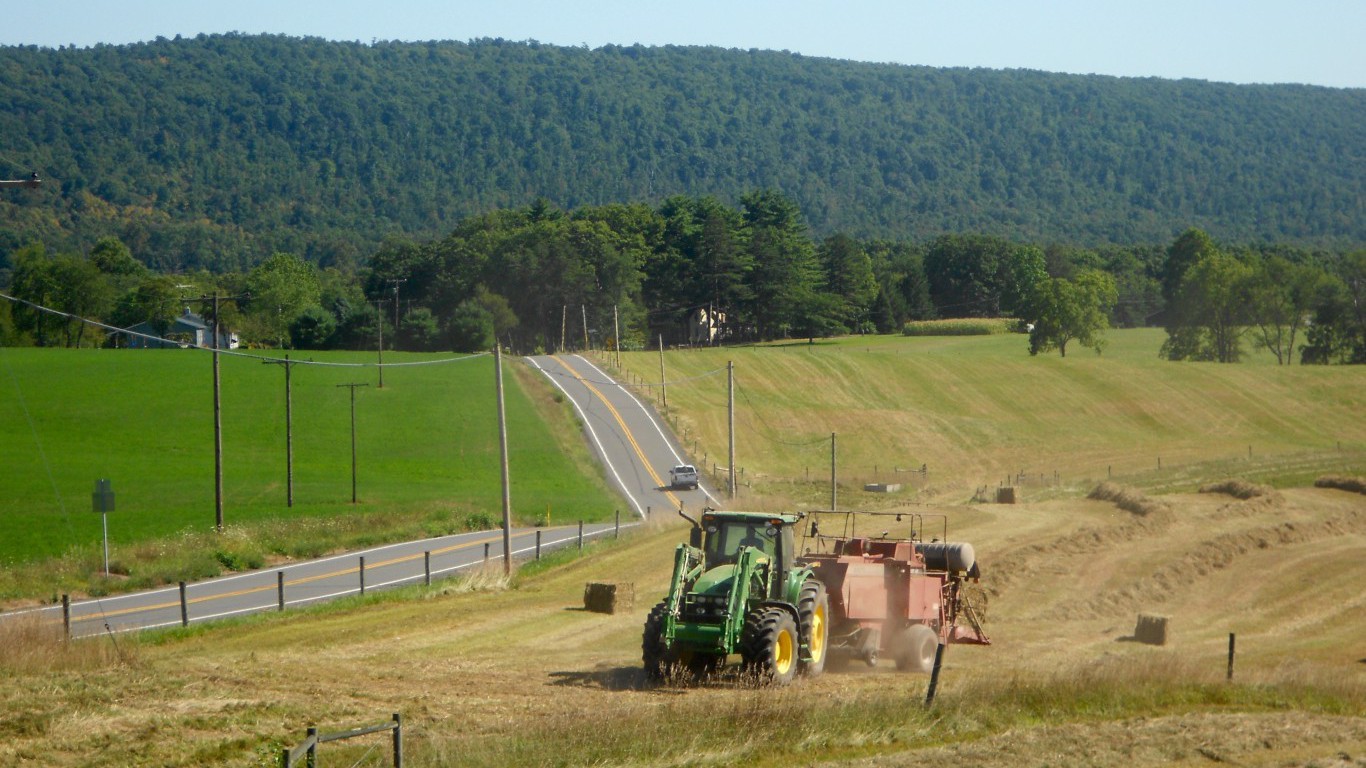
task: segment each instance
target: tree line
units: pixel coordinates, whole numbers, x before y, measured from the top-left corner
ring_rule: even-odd
[[[391,236],[368,256],[365,268],[319,267],[297,255],[278,251],[247,271],[162,273],[149,268],[118,237],[104,236],[86,253],[55,252],[36,242],[16,251],[8,292],[22,300],[122,328],[146,322],[164,331],[187,306],[207,313],[206,295],[238,297],[220,304],[221,321],[250,345],[298,349],[374,349],[383,334],[386,349],[467,352],[502,345],[521,354],[618,345],[635,350],[656,344],[731,343],[899,331],[907,322],[943,318],[1015,317],[1029,334],[1029,352],[1067,351],[1069,344],[1102,351],[1105,328],[1161,325],[1168,330],[1161,354],[1169,359],[1237,362],[1249,347],[1267,349],[1282,363],[1366,363],[1366,251],[1338,252],[1289,247],[1222,246],[1200,229],[1190,229],[1165,246],[1110,246],[1096,249],[1023,243],[981,234],[942,235],[923,241],[859,238],[843,233],[815,237],[794,199],[766,188],[745,193],[736,207],[712,197],[671,196],[657,206],[621,203],[562,210],[545,200],[470,217],[442,237],[422,241]],[[0,305],[0,342],[10,345],[118,346],[122,335],[94,331],[85,324],[9,302]],[[725,314],[718,338],[694,336],[689,323],[700,309]]]

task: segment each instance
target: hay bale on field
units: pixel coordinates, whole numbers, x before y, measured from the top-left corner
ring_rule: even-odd
[[[1366,478],[1343,476],[1324,476],[1315,480],[1314,486],[1322,488],[1332,488],[1366,495]]]
[[[599,582],[591,582],[586,584],[584,592],[584,606],[587,611],[609,614],[632,610],[634,601],[634,590],[633,583]]]
[[[1015,504],[1017,501],[1016,489],[1012,486],[1003,486],[997,488],[996,502],[1003,504]]]
[[[1256,484],[1238,479],[1230,479],[1224,481],[1203,485],[1198,488],[1200,493],[1220,493],[1232,496],[1239,499],[1246,500],[1262,497],[1269,498],[1276,498],[1279,494],[1269,486]]]
[[[1137,490],[1107,481],[1100,484],[1088,494],[1088,498],[1095,500],[1108,501],[1113,503],[1125,510],[1140,516],[1147,516],[1157,513],[1170,513],[1170,506],[1165,502],[1151,499]]]
[[[1169,617],[1165,616],[1146,614],[1139,614],[1134,632],[1134,639],[1138,642],[1151,645],[1163,646],[1167,643]]]

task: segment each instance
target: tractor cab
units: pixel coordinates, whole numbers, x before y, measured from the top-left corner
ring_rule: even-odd
[[[797,518],[786,520],[782,516],[756,515],[752,513],[705,513],[702,519],[700,528],[703,538],[702,548],[708,567],[724,564],[734,564],[738,559],[743,548],[752,547],[767,558],[791,565],[794,545],[793,526]]]

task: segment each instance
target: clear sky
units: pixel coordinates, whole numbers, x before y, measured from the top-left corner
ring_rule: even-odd
[[[918,65],[1032,69],[1083,74],[1196,79],[1241,83],[1302,83],[1338,87],[1366,88],[1366,0],[727,0],[481,0],[0,0],[0,44],[43,46],[117,44],[204,33],[273,33],[365,42],[376,40],[467,40],[494,37],[562,45],[713,45],[727,48],[787,50],[809,56]]]

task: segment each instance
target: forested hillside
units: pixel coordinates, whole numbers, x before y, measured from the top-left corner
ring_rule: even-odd
[[[152,269],[244,270],[281,250],[323,265],[363,262],[389,234],[411,239],[442,238],[469,216],[529,204],[540,197],[563,209],[626,202],[658,203],[672,195],[713,196],[731,205],[756,188],[778,190],[795,202],[815,233],[923,241],[944,233],[981,233],[1009,239],[1088,246],[1166,243],[1191,226],[1223,241],[1348,248],[1365,243],[1366,91],[865,64],[773,52],[669,47],[568,48],[501,41],[361,44],[272,36],[224,35],[85,49],[0,48],[0,178],[42,174],[43,187],[0,194],[0,271],[16,248],[36,240],[57,251],[88,251],[101,236],[116,236]]]

